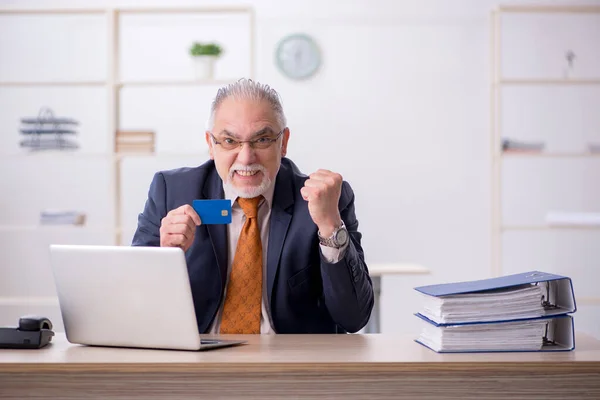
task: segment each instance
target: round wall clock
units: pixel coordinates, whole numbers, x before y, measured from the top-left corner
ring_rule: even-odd
[[[315,74],[321,63],[321,56],[320,51],[314,40],[306,34],[293,34],[282,39],[277,46],[275,53],[276,64],[281,72],[289,78],[299,80],[308,78]]]

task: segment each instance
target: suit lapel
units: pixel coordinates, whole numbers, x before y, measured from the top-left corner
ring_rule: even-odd
[[[270,220],[267,261],[267,291],[269,304],[271,304],[271,295],[284,243],[292,217],[292,207],[294,203],[293,182],[286,167],[282,164],[276,179],[273,201]]]
[[[227,240],[227,227],[223,224],[216,225],[206,225],[213,247],[220,273],[222,287],[224,287],[227,279],[227,251],[228,247]],[[210,173],[204,186],[202,195],[206,199],[223,199],[224,195],[221,178],[219,176],[215,167]]]

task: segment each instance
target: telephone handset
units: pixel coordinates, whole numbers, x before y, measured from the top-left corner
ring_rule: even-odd
[[[25,349],[36,349],[41,348],[49,344],[54,335],[53,328],[51,321],[47,318],[39,316],[24,316],[19,319],[19,327],[0,327],[0,348]]]

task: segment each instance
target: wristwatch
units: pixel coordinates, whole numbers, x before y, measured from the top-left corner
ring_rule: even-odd
[[[321,236],[320,232],[318,232],[318,236],[321,244],[325,246],[335,248],[340,248],[347,244],[349,238],[347,230],[343,221],[342,221],[340,226],[335,230],[331,236],[326,238]]]

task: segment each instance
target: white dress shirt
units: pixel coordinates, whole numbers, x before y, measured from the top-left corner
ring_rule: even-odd
[[[263,266],[262,271],[263,276],[261,318],[261,334],[272,334],[276,333],[273,328],[268,300],[267,287],[267,251],[269,232],[269,226],[274,190],[274,183],[263,195],[264,199],[259,203],[257,219],[259,225],[262,248],[262,262]],[[228,246],[227,277],[223,300],[211,326],[210,333],[219,333],[221,320],[225,298],[233,261],[238,240],[243,226],[246,220],[246,216],[237,201],[237,196],[229,191],[224,187],[225,199],[232,199],[232,222],[227,226]],[[329,263],[337,263],[343,255],[348,244],[344,247],[337,249],[320,245],[322,254]]]

